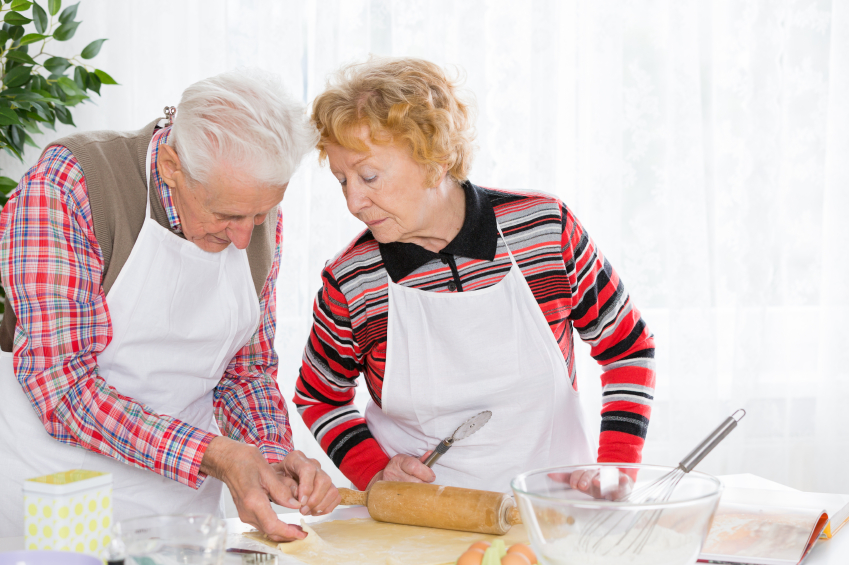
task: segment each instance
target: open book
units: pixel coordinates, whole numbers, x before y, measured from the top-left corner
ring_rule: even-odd
[[[699,557],[700,562],[764,565],[797,565],[802,561],[820,537],[831,537],[849,520],[849,495],[838,495],[811,493],[789,490],[769,490],[726,487],[705,544]]]

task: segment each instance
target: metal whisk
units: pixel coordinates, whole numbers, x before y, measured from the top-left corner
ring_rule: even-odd
[[[647,543],[663,511],[654,509],[645,516],[624,512],[613,522],[614,515],[610,514],[599,515],[589,521],[579,542],[579,547],[584,551],[598,552],[604,555],[616,550],[620,556],[627,553],[638,554]],[[739,409],[723,422],[678,464],[677,468],[651,483],[633,491],[617,501],[636,504],[659,503],[668,501],[681,479],[699,464],[703,458],[713,450],[736,426],[746,413],[744,409]],[[605,543],[624,520],[631,515],[632,521],[614,541]],[[633,528],[639,519],[645,520],[645,526],[639,529]]]

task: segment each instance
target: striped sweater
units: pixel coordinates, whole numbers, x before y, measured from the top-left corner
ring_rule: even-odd
[[[366,229],[334,259],[329,261],[322,273],[323,285],[314,303],[314,322],[304,354],[294,400],[304,421],[334,463],[361,490],[390,460],[370,434],[364,418],[353,405],[357,377],[363,375],[372,400],[380,406],[387,344],[387,279],[405,286],[433,292],[474,291],[498,284],[512,267],[504,242],[497,233],[496,219],[517,262],[557,340],[576,390],[573,327],[590,346],[593,358],[602,366],[603,402],[598,461],[639,462],[649,420],[655,378],[653,337],[624,287],[623,283],[570,210],[556,198],[540,193],[484,189],[466,182],[466,219],[457,238],[437,255],[413,244],[379,244]]]

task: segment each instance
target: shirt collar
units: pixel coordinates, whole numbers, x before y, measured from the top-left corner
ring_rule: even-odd
[[[166,127],[155,131],[153,138],[154,147],[151,162],[152,171],[151,171],[156,191],[159,197],[165,211],[172,230],[177,233],[181,233],[182,231],[180,219],[173,202],[171,189],[160,176],[157,165],[160,145],[166,144],[170,135],[171,127]]]
[[[484,190],[468,181],[461,184],[465,194],[465,216],[462,228],[454,239],[437,254],[415,244],[396,242],[379,245],[384,265],[393,282],[398,282],[423,265],[444,255],[451,255],[490,261],[494,260],[498,238],[498,231],[494,209],[488,196]]]

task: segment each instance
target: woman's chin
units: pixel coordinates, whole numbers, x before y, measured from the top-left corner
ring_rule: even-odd
[[[386,244],[396,242],[398,238],[397,234],[391,233],[387,230],[381,228],[381,226],[374,226],[369,228],[375,240],[382,244]]]

